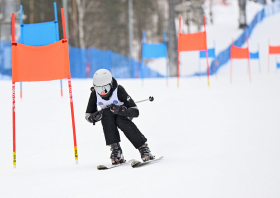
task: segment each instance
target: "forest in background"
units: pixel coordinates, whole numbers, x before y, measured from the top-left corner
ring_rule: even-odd
[[[128,0],[107,1],[95,0],[68,0],[67,3],[68,25],[68,34],[69,44],[72,46],[81,48],[94,47],[103,50],[111,50],[129,57],[128,4]],[[163,42],[163,30],[167,30],[168,24],[168,4],[167,0],[133,0],[133,34],[134,58],[139,60],[141,56],[142,31],[145,30],[147,42]],[[23,7],[24,18],[22,22],[26,24],[33,23],[44,22],[54,20],[54,11],[53,2],[57,3],[58,18],[59,24],[60,38],[62,38],[61,13],[60,10],[63,4],[62,0],[21,0],[20,2]]]

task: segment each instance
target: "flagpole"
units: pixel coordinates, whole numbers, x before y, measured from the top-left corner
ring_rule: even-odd
[[[259,73],[261,73],[261,67],[260,58],[259,53],[260,55],[259,50],[259,42],[258,45],[258,58],[259,62],[258,60],[259,64]]]
[[[248,38],[247,36],[247,40],[248,52],[248,65],[249,79],[250,83],[251,81],[251,74],[250,61],[250,56],[249,43]]]
[[[73,132],[74,148],[74,152],[76,163],[77,165],[78,163],[78,153],[77,146],[76,133],[75,122],[74,115],[73,98],[72,93],[71,76],[69,79],[68,77],[69,94],[70,102],[71,112],[72,124]],[[64,39],[67,43],[67,38],[66,31],[64,15],[64,10],[65,9],[61,8],[61,13],[62,19],[63,31]]]
[[[22,22],[23,8],[22,4],[21,6],[20,4],[20,26],[22,26],[23,23]],[[22,91],[23,85],[22,87],[22,82],[20,82],[20,99],[22,99]],[[21,38],[23,34],[22,29],[21,27],[20,29],[20,32]],[[22,43],[21,41],[20,43]]]
[[[177,65],[177,86],[179,89],[179,84],[180,70],[180,56],[179,45],[180,41],[179,43],[181,31],[181,17],[179,17],[179,29],[178,33],[179,31],[178,36],[178,50]]]
[[[203,17],[204,25],[205,35],[205,39],[206,51],[206,55],[207,69],[207,74],[208,84],[208,88],[210,86],[210,82],[209,78],[210,74],[209,68],[208,55],[207,39],[206,26],[206,19],[204,15]]]
[[[16,82],[12,81],[12,110],[13,128],[13,167],[16,168],[16,131],[15,114],[15,83]],[[12,13],[12,48],[16,47],[15,38],[15,15],[16,14]],[[15,64],[13,57],[12,59],[12,64]],[[13,52],[12,55],[14,55]]]
[[[267,71],[269,75],[269,71],[270,57],[270,50],[269,52],[270,46],[270,41],[268,38],[268,62]]]
[[[232,48],[234,43],[233,42],[233,37],[232,39],[232,43],[230,53],[230,83],[232,83]]]
[[[218,79],[217,72],[218,74],[218,69],[216,69],[216,44],[214,39],[213,43],[214,47],[214,59],[215,63],[216,75],[215,74],[216,80]]]
[[[141,72],[142,74],[141,79],[141,84],[143,88],[144,85],[144,63],[143,50],[143,46],[146,40],[145,37],[146,34],[144,30],[142,34],[142,52],[141,67]]]
[[[164,33],[164,43],[166,47],[166,87],[168,87],[168,80],[169,76],[168,67],[168,62],[167,47],[167,42],[166,35],[166,31],[162,32]]]
[[[54,8],[55,22],[57,23],[58,22],[57,11],[57,7],[56,2],[52,3],[54,4]],[[62,79],[60,79],[60,89],[61,97],[63,97],[63,88]],[[59,35],[57,27],[56,30],[56,41],[59,41]],[[67,19],[67,15],[66,13],[66,17]],[[67,23],[67,20],[66,21]]]

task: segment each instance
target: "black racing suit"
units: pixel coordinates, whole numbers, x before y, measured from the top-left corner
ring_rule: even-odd
[[[125,135],[134,146],[137,149],[144,144],[147,140],[132,121],[128,118],[134,117],[138,117],[139,111],[135,103],[131,97],[130,97],[122,86],[117,84],[117,81],[113,78],[112,88],[108,94],[104,97],[101,98],[108,101],[116,88],[118,88],[117,92],[118,100],[124,103],[123,105],[127,108],[125,116],[115,114],[111,112],[110,108],[106,108],[102,110],[102,118],[101,120],[103,127],[104,134],[106,142],[106,145],[111,145],[111,144],[120,142],[120,137],[119,133],[118,128],[122,130]],[[97,111],[97,101],[96,92],[93,88],[90,96],[87,108],[86,113],[93,113]]]

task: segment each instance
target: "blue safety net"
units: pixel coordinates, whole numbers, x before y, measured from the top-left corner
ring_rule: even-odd
[[[250,37],[251,34],[256,25],[260,22],[267,16],[270,15],[265,12],[266,6],[265,8],[258,12],[255,16],[251,22],[246,28],[243,32],[234,42],[234,46],[241,47],[247,41],[247,37]],[[221,51],[211,63],[209,70],[210,71],[210,75],[215,74],[219,68],[227,63],[230,59],[230,53],[231,43],[225,50]],[[201,73],[196,73],[190,76],[204,75],[207,75],[206,71]],[[279,6],[279,3],[274,3],[273,6]]]
[[[255,52],[255,53],[250,52],[250,59],[259,59],[259,52]]]
[[[110,51],[106,51],[97,49],[93,47],[86,49],[82,49],[70,46],[69,47],[69,56],[71,76],[73,78],[92,78],[93,74],[99,69],[104,68],[110,70],[115,78],[138,78],[142,77],[147,78],[164,77],[157,72],[151,69],[146,65],[139,61],[132,59],[120,54]],[[0,43],[1,47],[0,54],[0,73],[3,75],[12,76],[11,48],[11,42],[1,41]]]
[[[250,23],[243,32],[234,42],[234,46],[241,47],[247,41],[247,37],[249,38],[257,24],[261,22],[264,18],[272,15],[273,14],[280,12],[280,1],[276,1],[276,2],[266,5],[262,10],[258,12]],[[230,51],[231,43],[226,49],[220,52],[217,56],[211,63],[210,69],[210,73],[211,75],[216,73],[219,68],[227,63],[230,59]],[[202,73],[196,73],[190,76],[202,75],[206,75],[208,73],[204,72]]]
[[[139,65],[141,71],[140,72],[140,78],[159,78],[164,77],[164,76],[155,71],[151,69],[146,65],[141,63],[139,63],[140,67]]]
[[[161,77],[159,73],[154,71],[147,66],[142,64],[142,63],[133,59],[127,57],[123,55],[113,52],[110,50],[106,51],[98,49],[91,47],[87,49],[82,49],[69,46],[69,53],[71,76],[73,78],[85,78],[92,77],[97,70],[102,68],[110,70],[112,74],[115,78],[139,78],[143,76],[146,78]]]
[[[216,57],[215,52],[215,48],[210,48],[212,49],[208,49],[208,57],[211,58],[215,58]],[[202,58],[206,58],[206,50],[203,50],[199,52],[199,57]]]
[[[145,59],[162,58],[167,58],[167,47],[165,43],[151,44],[147,43],[143,43],[142,46],[142,57],[143,61]]]
[[[11,42],[5,41],[1,41],[0,44],[1,47],[0,52],[0,74],[8,76],[12,76],[11,52]]]
[[[70,66],[71,78],[86,78],[86,67],[87,59],[86,54],[87,56],[87,50],[69,46],[69,56]]]

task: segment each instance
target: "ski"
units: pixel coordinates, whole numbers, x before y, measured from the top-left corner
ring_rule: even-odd
[[[163,157],[162,155],[161,157],[155,158],[155,159],[144,162],[137,161],[133,161],[131,164],[132,168],[140,167],[141,166],[154,162],[162,159]]]
[[[114,165],[104,166],[106,165],[101,165],[97,166],[97,169],[100,170],[105,170],[117,167],[128,164],[130,164],[134,161],[136,160],[132,159],[128,161],[127,162]]]

